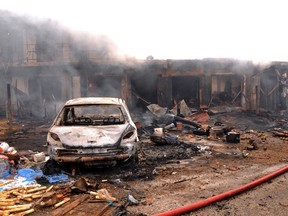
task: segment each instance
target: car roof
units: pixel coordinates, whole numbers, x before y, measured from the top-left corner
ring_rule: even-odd
[[[64,106],[77,105],[95,104],[109,104],[122,105],[124,103],[122,99],[121,98],[109,97],[80,97],[82,98],[77,98],[71,99],[66,102]]]

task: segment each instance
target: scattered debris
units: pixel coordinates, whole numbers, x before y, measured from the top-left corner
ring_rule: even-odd
[[[273,134],[275,137],[279,137],[281,140],[288,141],[288,132],[287,130],[283,130],[278,128],[277,129],[275,128],[273,132]]]
[[[245,148],[248,150],[257,150],[258,148],[258,146],[255,140],[254,139],[250,139],[248,143],[248,146]]]
[[[168,135],[159,135],[155,134],[150,136],[151,141],[157,144],[162,145],[176,145],[180,143],[180,142],[177,137]]]
[[[128,194],[128,200],[132,203],[137,205],[138,203],[139,205],[139,201],[132,196],[134,195]]]
[[[98,200],[102,200],[114,202],[118,200],[116,198],[111,196],[107,190],[103,188],[104,189],[100,189],[96,192],[90,191],[87,192],[90,194],[94,196],[96,196],[94,197]]]
[[[43,152],[39,152],[41,153],[37,153],[33,155],[33,160],[36,162],[44,162],[45,160],[45,153]]]
[[[255,157],[262,149],[267,150],[266,142],[272,137],[259,129],[245,129],[248,127],[239,126],[237,122],[227,121],[224,117],[220,119],[216,118],[217,115],[209,116],[209,111],[195,111],[188,107],[182,109],[180,116],[175,115],[157,105],[149,107],[156,113],[153,117],[152,125],[147,126],[144,122],[137,123],[137,129],[144,132],[139,134],[140,138],[138,155],[141,159],[137,165],[132,167],[127,166],[122,170],[118,169],[116,175],[112,171],[107,174],[102,169],[100,173],[95,172],[93,178],[86,177],[85,172],[74,176],[67,175],[65,171],[66,167],[61,167],[60,172],[53,171],[48,174],[42,174],[43,166],[47,164],[47,158],[44,151],[31,150],[24,153],[4,144],[0,158],[0,171],[4,171],[0,181],[0,196],[5,198],[5,206],[2,198],[0,199],[1,213],[10,214],[20,213],[23,215],[44,210],[49,211],[52,216],[70,214],[80,205],[90,204],[97,205],[98,215],[112,212],[126,212],[126,206],[149,205],[146,201],[147,197],[146,191],[142,191],[121,180],[138,178],[146,180],[170,175],[174,177],[173,183],[176,184],[195,179],[195,176],[188,178],[182,177],[182,169],[186,166],[196,166],[196,157],[204,155],[205,159],[216,157],[250,160]],[[285,140],[288,133],[284,128],[274,128],[271,134],[275,137]],[[239,166],[227,166],[227,170],[234,171],[239,170]],[[263,159],[271,158],[269,148],[266,154]],[[222,146],[221,153],[213,151],[220,145]],[[115,186],[120,188],[117,194],[113,192]],[[284,157],[278,161],[286,161]],[[236,145],[226,143],[238,143]],[[5,166],[1,164],[5,160]],[[54,165],[48,163],[48,167]]]
[[[68,204],[64,207],[53,211],[51,214],[51,216],[61,216],[67,214],[67,213],[75,208],[87,200],[88,200],[89,196],[88,195],[85,195],[81,196],[82,197],[76,199]]]
[[[239,169],[237,166],[229,166],[227,169],[231,171],[235,171]]]

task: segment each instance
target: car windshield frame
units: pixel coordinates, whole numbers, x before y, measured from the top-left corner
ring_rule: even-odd
[[[116,125],[123,124],[127,121],[127,117],[123,106],[116,104],[83,104],[79,105],[65,105],[59,114],[55,125],[60,126],[95,126]]]

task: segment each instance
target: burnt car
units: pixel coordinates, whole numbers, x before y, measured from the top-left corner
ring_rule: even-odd
[[[119,162],[131,161],[137,159],[137,145],[138,139],[136,127],[132,120],[124,99],[119,98],[101,97],[85,97],[83,98],[78,98],[67,101],[56,117],[50,128],[47,136],[48,154],[53,161],[61,164],[74,163],[80,163],[86,165],[115,165]]]

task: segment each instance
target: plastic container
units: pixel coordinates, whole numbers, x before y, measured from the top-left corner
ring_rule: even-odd
[[[13,147],[9,147],[7,151],[8,154],[12,155],[17,154],[17,150]]]
[[[0,155],[0,178],[4,178],[8,176],[9,176],[10,172],[10,166],[11,168],[9,161],[8,162],[8,157],[4,156],[5,155]]]
[[[0,153],[4,153],[7,152],[8,148],[9,148],[9,144],[5,142],[1,142],[0,145]]]

